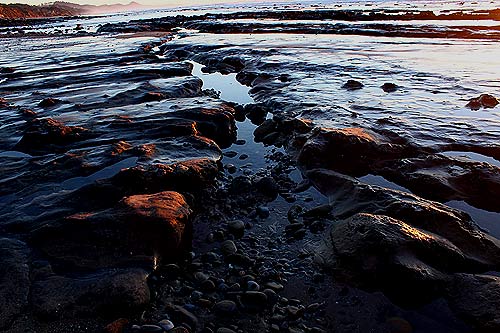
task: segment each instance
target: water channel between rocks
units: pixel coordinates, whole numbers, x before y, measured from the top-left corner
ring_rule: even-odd
[[[237,138],[240,145],[235,145],[223,150],[225,154],[223,161],[238,168],[236,175],[261,168],[265,168],[267,164],[266,157],[278,151],[284,152],[283,148],[267,147],[261,143],[256,143],[253,138],[253,132],[257,126],[247,120],[237,123]],[[218,72],[214,73],[206,73],[202,72],[203,65],[190,60],[193,65],[192,74],[202,80],[204,89],[213,89],[219,92],[222,100],[233,102],[243,105],[255,102],[249,93],[250,88],[239,83],[236,79],[236,73],[224,75]],[[444,203],[450,207],[462,210],[469,214],[480,227],[495,237],[500,238],[500,214],[476,208],[462,201],[454,201]],[[411,191],[380,176],[372,175],[367,175],[359,178],[362,182],[372,185],[376,185],[400,191],[411,193]],[[450,157],[467,158],[500,166],[500,162],[479,154],[466,152],[446,152],[442,154]],[[315,189],[310,189],[305,193],[306,201],[313,199],[317,202],[327,203],[327,199]],[[284,210],[288,204],[280,197],[269,205],[280,214],[287,214]],[[291,178],[298,183],[302,180],[302,175],[298,169],[289,174]]]

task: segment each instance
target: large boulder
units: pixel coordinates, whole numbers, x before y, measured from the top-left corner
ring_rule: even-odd
[[[378,186],[365,184],[351,177],[343,175],[333,171],[322,169],[315,169],[306,173],[313,185],[330,198],[334,208],[332,212],[337,218],[346,218],[359,213],[365,213],[389,216],[402,221],[414,227],[422,229],[445,238],[459,248],[469,260],[469,265],[467,269],[474,271],[481,271],[487,269],[498,269],[500,265],[500,241],[493,237],[481,231],[468,214],[433,201],[423,199],[415,195],[395,190],[388,189]]]
[[[444,272],[455,272],[470,265],[469,259],[455,246],[447,240],[439,236],[423,230],[415,228],[401,221],[387,216],[361,213],[334,224],[331,231],[317,255],[319,261],[324,265],[334,270],[337,276],[343,276],[351,282],[366,288],[382,289],[386,294],[402,303],[417,303],[421,301],[428,301],[441,295],[448,278]]]
[[[363,175],[369,173],[373,164],[381,161],[405,158],[417,156],[425,150],[412,144],[407,140],[391,132],[376,132],[372,130],[360,128],[351,128],[335,129],[317,128],[312,133],[299,152],[298,159],[299,164],[306,169],[310,169],[319,167],[326,168],[354,176]]]
[[[114,269],[73,277],[69,277],[54,275],[42,280],[36,281],[33,285],[31,297],[31,304],[35,314],[46,319],[69,318],[76,316],[82,317],[86,316],[93,317],[111,317],[132,314],[146,306],[150,300],[150,292],[147,282],[147,272],[141,269]]]
[[[0,330],[9,326],[12,321],[22,312],[27,305],[30,291],[30,285],[28,259],[29,251],[25,243],[17,240],[5,238],[0,238],[0,326]]]
[[[190,223],[189,218],[191,211],[183,196],[176,192],[167,191],[159,193],[129,196],[120,201],[115,207],[97,212],[85,212],[52,221],[33,231],[31,235],[31,243],[53,263],[54,270],[58,272],[77,269],[82,270],[93,270],[110,267],[141,266],[150,269],[161,260],[170,261],[179,259],[190,246]]]
[[[382,163],[376,167],[376,173],[411,190],[412,192],[430,199],[444,202],[452,200],[463,200],[476,207],[492,211],[500,212],[500,198],[490,193],[500,193],[500,168],[486,163],[478,162],[457,158],[451,158],[441,155],[430,155],[426,156]]]

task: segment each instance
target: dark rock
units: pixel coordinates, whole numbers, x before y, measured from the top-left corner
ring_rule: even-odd
[[[479,97],[470,99],[468,104],[465,106],[470,108],[473,110],[479,110],[481,107],[486,108],[493,108],[499,104],[499,102],[494,96],[487,94],[481,94]]]
[[[303,146],[299,153],[298,160],[300,164],[309,169],[316,167],[329,168],[333,170],[351,175],[364,175],[369,173],[373,165],[382,161],[406,158],[416,156],[426,150],[412,144],[407,140],[391,132],[383,132],[379,133],[372,130],[357,128],[345,128],[343,129],[319,129],[314,133],[310,137]]]
[[[279,192],[279,186],[273,177],[267,176],[261,178],[255,182],[255,187],[263,194],[270,198],[274,199],[278,196]]]
[[[390,216],[411,226],[442,237],[448,240],[462,252],[466,259],[467,265],[463,264],[461,269],[476,272],[485,269],[495,270],[500,264],[500,241],[489,235],[482,232],[466,213],[457,210],[436,202],[423,199],[415,195],[372,185],[364,184],[350,177],[331,171],[319,169],[307,172],[307,176],[320,191],[329,197],[333,207],[332,216],[345,219],[358,213],[365,213]]]
[[[237,237],[242,237],[244,233],[245,229],[245,225],[243,221],[239,220],[236,220],[228,222],[227,227],[228,225],[228,231]]]
[[[228,315],[232,315],[236,313],[237,309],[236,303],[230,300],[223,300],[215,304],[213,309],[216,314],[223,316]]]
[[[246,104],[244,108],[247,118],[250,119],[253,124],[257,125],[261,125],[266,119],[266,117],[268,113],[269,112],[267,108],[261,105],[255,104]]]
[[[150,301],[150,292],[146,282],[147,274],[144,270],[136,269],[118,269],[104,271],[73,278],[61,276],[53,276],[44,280],[37,281],[33,284],[31,296],[31,305],[37,315],[48,318],[57,318],[73,316],[104,316],[109,317],[126,314],[132,314],[142,309]]]
[[[389,296],[401,303],[426,302],[442,295],[448,278],[445,272],[459,270],[470,265],[469,261],[457,247],[447,240],[436,235],[412,227],[404,222],[386,216],[367,214],[358,214],[350,218],[339,222],[334,225],[325,245],[319,253],[318,260],[338,274],[348,276],[364,287],[373,288],[380,288]]]
[[[71,143],[89,138],[90,133],[86,128],[75,126],[67,126],[58,121],[50,118],[44,119],[35,119],[29,122],[29,126],[22,138],[16,145],[17,150],[32,154],[37,153],[44,153],[58,147],[63,147]]]
[[[55,260],[67,269],[78,267],[87,269],[92,268],[115,267],[115,265],[134,265],[138,264],[152,267],[154,260],[168,261],[178,259],[190,242],[189,234],[184,238],[186,230],[190,229],[188,218],[191,212],[183,196],[179,193],[167,191],[149,195],[137,195],[126,197],[113,208],[98,212],[77,214],[48,223],[34,232],[30,242],[49,258]]]
[[[500,307],[500,277],[496,276],[486,275],[458,274],[454,276],[449,297],[450,307],[461,317],[478,328],[480,332],[496,332],[500,331],[500,314],[498,310]]]
[[[6,329],[16,317],[20,315],[27,305],[30,291],[30,271],[28,263],[29,250],[25,243],[17,240],[5,238],[0,238],[0,325],[0,329]]]
[[[62,103],[62,101],[58,99],[50,98],[46,98],[39,102],[38,106],[42,107],[43,108],[48,108],[56,105]]]
[[[255,129],[253,135],[254,133],[255,141],[258,142],[262,142],[263,139],[268,135],[272,133],[276,130],[277,125],[275,121],[271,119],[266,119]]]
[[[365,86],[360,82],[355,80],[349,80],[341,87],[348,90],[356,90],[361,89]]]
[[[267,296],[265,293],[257,291],[246,291],[248,292],[241,293],[239,297],[241,303],[244,308],[249,311],[253,311],[260,312],[265,310],[267,306]]]
[[[237,248],[234,242],[230,240],[225,240],[221,245],[221,250],[223,254],[227,256],[228,255],[234,254],[237,252]]]
[[[395,92],[398,88],[398,86],[396,84],[392,83],[384,83],[381,87],[384,91],[388,93],[393,92]]]
[[[174,322],[185,323],[189,325],[192,329],[194,331],[196,331],[199,324],[198,318],[192,313],[184,308],[176,305],[168,304],[170,305],[167,305],[166,309],[168,313],[171,317]]]

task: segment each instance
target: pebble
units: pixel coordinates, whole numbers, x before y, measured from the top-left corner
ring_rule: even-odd
[[[239,157],[240,160],[244,160],[248,158],[249,156],[246,154],[241,154]]]
[[[228,315],[233,314],[237,311],[237,307],[236,303],[230,300],[222,300],[215,304],[213,309],[215,313],[219,314],[220,315]]]
[[[258,206],[256,209],[256,211],[257,215],[261,218],[266,218],[270,216],[270,212],[268,207],[264,206]]]
[[[259,284],[257,282],[253,281],[248,281],[247,284],[247,290],[254,291],[258,291],[260,288]]]
[[[195,280],[199,282],[202,282],[208,280],[209,277],[207,275],[202,272],[196,272],[194,275]]]
[[[237,248],[234,242],[230,240],[225,240],[221,245],[221,250],[224,255],[227,255],[234,254],[237,252]]]
[[[244,139],[240,139],[235,141],[235,145],[242,145],[246,144],[246,141]]]
[[[168,331],[174,328],[174,324],[170,320],[164,319],[165,320],[161,320],[158,324],[163,330]]]
[[[276,282],[267,282],[265,285],[265,287],[273,290],[274,291],[280,291],[284,289],[283,285]]]
[[[237,171],[237,167],[235,165],[231,164],[227,164],[226,167],[227,171],[231,174],[233,174]]]

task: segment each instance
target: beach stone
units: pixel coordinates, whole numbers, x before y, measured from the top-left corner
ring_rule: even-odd
[[[479,110],[481,107],[486,108],[493,108],[497,106],[500,103],[497,98],[489,94],[481,94],[479,97],[470,99],[467,105],[465,106],[470,108],[473,110]]]
[[[381,87],[384,91],[388,93],[393,92],[395,92],[398,88],[398,86],[396,84],[392,83],[384,83]]]
[[[28,258],[30,251],[25,243],[18,240],[6,238],[0,238],[0,326],[0,330],[8,327],[15,318],[27,307],[30,290],[30,276],[29,278],[30,269],[28,265]]]
[[[258,206],[256,209],[257,215],[261,218],[266,218],[270,216],[270,212],[268,207],[264,206]]]
[[[154,257],[166,263],[172,260],[178,259],[187,248],[190,235],[185,235],[185,230],[190,230],[189,219],[191,211],[183,196],[177,192],[166,191],[152,194],[135,195],[124,198],[113,208],[93,213],[75,214],[68,217],[53,221],[36,230],[31,236],[30,243],[34,245],[49,258],[65,263],[65,269],[79,268],[94,269],[113,267],[120,264],[133,266],[139,264],[153,266]]]
[[[53,98],[46,98],[44,99],[38,103],[38,107],[39,106],[43,108],[46,108],[54,106],[62,102],[61,101],[61,100]]]
[[[237,333],[233,330],[228,328],[222,327],[218,329],[217,332],[218,333]]]
[[[123,333],[125,329],[129,323],[129,320],[125,318],[120,318],[105,326],[104,331],[106,333]]]
[[[221,245],[221,250],[223,254],[227,256],[228,255],[234,254],[237,252],[237,248],[234,242],[230,240],[225,240]]]
[[[248,281],[247,284],[247,290],[254,291],[258,291],[260,288],[259,284],[257,282],[253,281]]]
[[[229,232],[238,237],[242,237],[244,233],[245,229],[245,225],[243,221],[239,220],[235,220],[228,222],[227,226],[229,231]]]
[[[424,230],[415,228],[399,220],[386,216],[363,213],[359,213],[335,224],[317,255],[316,260],[333,271],[340,276],[348,276],[364,286],[370,288],[380,288],[388,296],[400,303],[413,303],[426,302],[442,296],[449,279],[448,272],[459,272],[467,267],[473,268],[476,263],[468,256],[447,239]],[[407,288],[409,283],[413,288]]]
[[[148,325],[142,325],[141,328],[141,332],[150,333],[163,332],[163,328],[159,326],[150,324],[146,324]]]
[[[277,197],[279,193],[279,186],[273,177],[268,176],[260,178],[258,181],[255,182],[255,186],[259,192],[260,191],[263,194],[273,199]]]
[[[236,303],[230,300],[224,300],[220,301],[215,304],[213,309],[216,314],[223,315],[230,315],[234,314],[237,310],[237,306]]]

